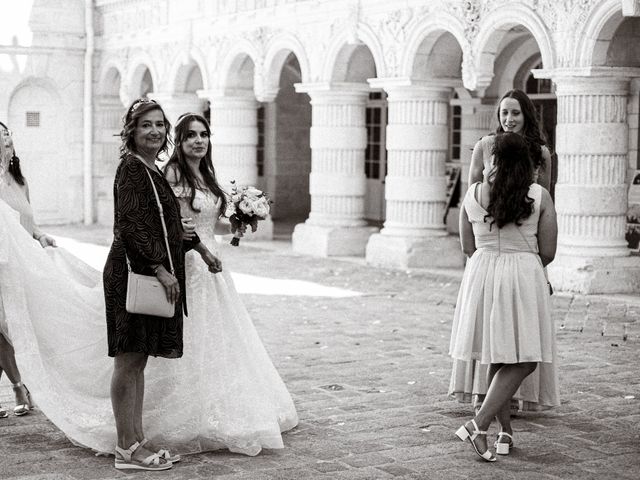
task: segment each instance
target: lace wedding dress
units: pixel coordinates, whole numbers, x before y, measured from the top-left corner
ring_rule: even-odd
[[[144,425],[146,436],[179,453],[191,453],[223,448],[253,456],[263,448],[283,448],[281,432],[293,428],[299,421],[291,397],[271,362],[228,273],[210,274],[201,260],[191,253],[187,261],[188,301],[190,316],[184,320],[184,356],[180,359],[150,358],[145,377]],[[76,444],[102,452],[113,452],[116,436],[109,391],[113,362],[106,354],[107,344],[101,274],[63,249],[42,249],[19,224],[19,215],[4,202],[0,202],[0,314],[4,315],[24,383],[29,387],[35,402],[45,415]],[[215,199],[199,192],[203,208],[199,214],[191,213],[198,225],[198,234],[211,250],[215,249],[213,226],[216,216]]]

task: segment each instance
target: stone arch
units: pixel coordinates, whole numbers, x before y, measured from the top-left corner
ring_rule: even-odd
[[[410,29],[404,49],[404,54],[401,60],[400,75],[407,77],[411,77],[414,71],[416,60],[421,48],[424,52],[425,46],[428,52],[434,44],[443,34],[447,33],[453,36],[457,41],[462,51],[467,50],[467,42],[465,38],[463,26],[458,19],[449,14],[440,14],[428,19],[420,18]]]
[[[98,78],[96,95],[113,96],[119,96],[123,81],[122,69],[116,62],[108,61],[102,67]]]
[[[226,95],[244,95],[253,94],[256,72],[256,66],[259,62],[260,58],[257,51],[251,42],[244,40],[240,40],[225,56],[221,63],[219,82],[219,87],[222,93]]]
[[[556,64],[556,57],[551,36],[542,19],[531,8],[518,4],[511,4],[493,11],[481,22],[479,31],[473,46],[474,57],[472,60],[476,78],[478,79],[480,88],[486,88],[492,80],[495,69],[495,62],[497,57],[506,45],[522,34],[524,29],[534,38],[539,48],[542,61],[545,69],[554,68]]]
[[[620,2],[613,2],[609,1],[596,10],[585,28],[583,39],[578,51],[578,60],[582,66],[633,67],[640,67],[640,54],[637,49],[629,48],[627,46],[637,44],[639,39],[637,33],[640,29],[640,17],[624,17],[620,7]]]
[[[491,83],[485,92],[485,96],[490,97],[500,97],[505,91],[515,88],[523,89],[519,81],[523,74],[523,69],[530,68],[534,68],[541,60],[541,53],[535,38],[523,31],[523,34],[513,38],[502,45],[500,50],[496,55],[494,63],[495,72]]]
[[[264,88],[267,90],[277,89],[279,83],[282,70],[290,55],[291,54],[295,55],[300,69],[302,84],[311,81],[310,64],[307,53],[299,39],[292,34],[287,33],[278,35],[268,44],[264,61],[265,83]]]
[[[322,71],[322,81],[366,83],[367,79],[383,76],[378,72],[384,72],[384,62],[381,55],[382,50],[377,40],[373,43],[371,38],[366,39],[370,42],[356,43],[349,43],[347,31],[337,35],[327,51]],[[358,31],[368,37],[370,32],[363,28]],[[378,55],[376,59],[374,52]],[[369,45],[373,46],[372,50]]]
[[[606,60],[607,51],[609,47],[609,43],[624,20],[621,9],[621,2],[618,0],[607,0],[595,8],[584,26],[576,52],[576,63],[581,66],[604,65]]]
[[[143,53],[132,58],[127,67],[125,75],[126,80],[123,84],[123,90],[121,96],[124,104],[128,104],[136,98],[158,89],[159,85],[159,76],[158,71],[151,57],[147,53]]]
[[[462,47],[456,37],[451,32],[440,30],[431,32],[424,37],[415,52],[414,59],[408,77],[415,79],[460,79],[462,74],[461,70],[463,53]]]
[[[189,55],[179,54],[175,57],[168,75],[168,91],[174,93],[194,92],[200,89],[209,89],[209,84],[208,73],[206,67],[206,62],[203,55],[199,51],[194,49]]]

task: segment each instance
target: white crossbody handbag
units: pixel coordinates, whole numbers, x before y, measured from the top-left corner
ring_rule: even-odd
[[[128,272],[128,277],[126,303],[126,311],[133,314],[141,314],[169,318],[174,316],[175,309],[175,305],[167,300],[165,288],[158,280],[155,276],[138,274],[133,272],[128,257],[126,257]],[[169,245],[167,231],[162,206],[153,180],[146,166],[145,171],[149,177],[154,193],[159,210],[167,252],[170,264],[171,274],[175,276],[174,268]]]

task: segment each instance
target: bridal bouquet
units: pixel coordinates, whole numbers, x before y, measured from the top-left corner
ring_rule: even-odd
[[[225,216],[229,218],[231,226],[231,231],[234,235],[231,241],[231,245],[238,246],[241,238],[246,230],[247,226],[251,227],[252,232],[257,231],[258,221],[266,219],[270,211],[270,201],[266,194],[252,186],[245,186],[239,188],[234,180],[232,180],[231,198],[226,209]]]

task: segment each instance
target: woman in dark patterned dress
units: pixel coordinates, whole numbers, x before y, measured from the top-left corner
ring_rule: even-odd
[[[183,351],[183,306],[186,314],[184,271],[184,252],[192,248],[199,252],[211,269],[219,269],[219,263],[194,234],[192,239],[183,241],[184,230],[181,221],[179,205],[169,185],[155,164],[159,152],[167,152],[169,123],[160,105],[151,100],[141,99],[134,102],[127,111],[122,132],[121,161],[116,172],[114,184],[114,238],[103,273],[108,339],[108,355],[114,357],[114,369],[111,385],[111,398],[118,436],[115,465],[119,469],[164,470],[180,459],[165,450],[159,450],[145,440],[142,424],[142,415],[144,391],[144,371],[149,355],[171,358],[181,358]],[[174,316],[170,318],[128,313],[125,309],[128,271],[126,257],[128,257],[133,271],[140,274],[155,275],[165,289],[167,297],[175,306]],[[150,178],[147,173],[151,174],[162,204],[175,275],[171,274],[160,216]]]

